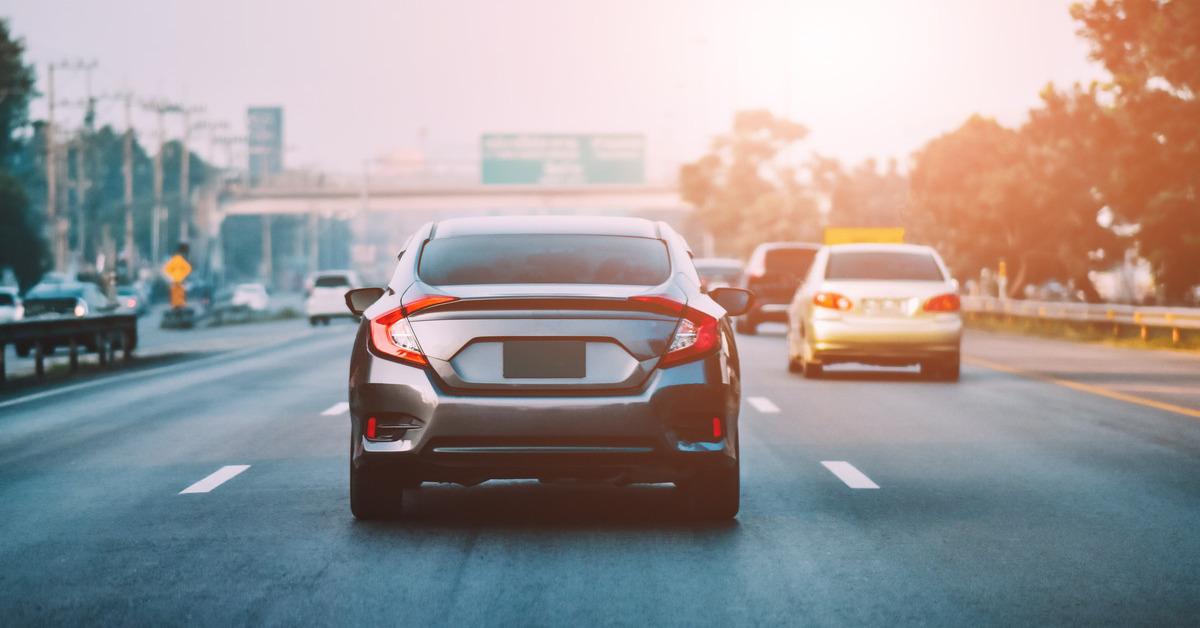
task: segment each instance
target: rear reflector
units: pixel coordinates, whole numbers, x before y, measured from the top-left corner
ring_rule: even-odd
[[[367,438],[372,439],[376,438],[377,421],[375,417],[370,417],[367,422],[366,435]]]
[[[713,439],[720,439],[723,433],[721,421],[719,417],[715,417],[712,419],[713,423]]]

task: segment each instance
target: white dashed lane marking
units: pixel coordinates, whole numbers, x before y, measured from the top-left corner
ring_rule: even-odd
[[[877,489],[880,487],[872,481],[864,474],[849,463],[844,461],[824,461],[821,463],[852,489]]]
[[[348,402],[340,402],[321,413],[322,416],[335,416],[347,413],[349,409],[349,406]]]
[[[762,413],[779,413],[781,409],[768,399],[764,397],[750,397],[746,399],[756,410]]]
[[[207,493],[246,470],[251,465],[229,465],[222,468],[205,478],[183,490],[179,494]]]

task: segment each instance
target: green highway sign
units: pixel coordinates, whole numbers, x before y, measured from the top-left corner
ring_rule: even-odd
[[[487,134],[482,137],[482,183],[500,185],[547,185],[644,184],[645,140],[642,134]]]

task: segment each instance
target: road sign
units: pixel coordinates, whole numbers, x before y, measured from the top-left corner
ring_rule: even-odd
[[[482,137],[482,183],[487,184],[510,185],[569,185],[614,184],[637,185],[644,183],[644,137],[639,134],[487,134]]]
[[[165,274],[177,283],[181,282],[192,272],[192,267],[182,256],[177,254],[170,259],[162,268]]]

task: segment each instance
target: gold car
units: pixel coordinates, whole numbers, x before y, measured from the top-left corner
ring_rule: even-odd
[[[919,365],[923,376],[955,382],[959,379],[962,324],[957,286],[937,252],[930,247],[906,244],[841,244],[824,246],[817,254],[809,273],[789,304],[787,340],[789,370],[814,378],[822,375],[825,364],[854,363],[884,366]]]

